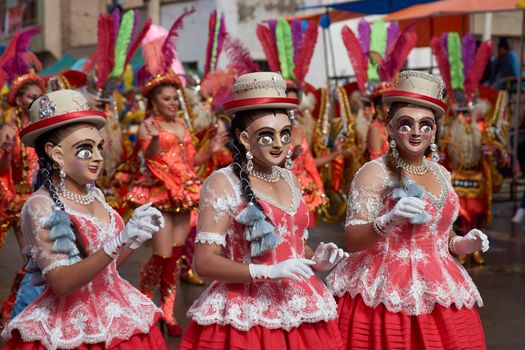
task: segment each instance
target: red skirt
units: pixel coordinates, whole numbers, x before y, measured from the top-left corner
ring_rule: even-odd
[[[180,346],[179,350],[188,350],[192,349],[207,350],[225,349],[234,350],[261,350],[265,349],[276,350],[283,350],[287,349],[300,350],[339,350],[343,349],[343,343],[338,330],[336,320],[327,322],[303,323],[298,327],[288,331],[281,329],[270,329],[260,326],[255,326],[246,331],[240,331],[231,326],[212,325],[206,326],[202,326],[193,321],[185,333]]]
[[[107,349],[104,343],[88,344],[84,344],[74,349],[79,350],[101,350],[105,349],[118,350],[133,350],[140,349],[149,350],[166,350],[168,349],[163,337],[156,323],[147,334],[138,332],[131,336],[131,338],[127,340],[116,340],[112,342]],[[23,341],[18,331],[14,331],[13,336],[2,350],[47,350],[39,341],[27,342]]]
[[[478,312],[475,308],[469,309],[464,308],[458,309],[454,306],[446,308],[440,305],[436,304],[432,313],[418,316],[409,316],[400,312],[396,313],[388,311],[382,303],[375,308],[368,307],[359,295],[352,299],[346,292],[338,301],[339,326],[340,332],[347,349],[397,350],[444,349],[449,350],[486,349],[484,333]]]

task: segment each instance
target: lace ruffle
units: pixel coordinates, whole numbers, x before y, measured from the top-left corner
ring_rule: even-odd
[[[223,247],[226,246],[226,240],[225,235],[219,233],[213,232],[198,232],[195,239],[195,243],[207,244],[211,244],[223,246]]]

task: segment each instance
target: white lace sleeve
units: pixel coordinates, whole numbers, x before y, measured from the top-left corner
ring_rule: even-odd
[[[239,206],[239,199],[227,175],[221,172],[216,172],[207,178],[202,188],[199,203],[199,211],[197,228],[196,243],[205,244],[213,244],[222,246],[226,246],[226,233],[230,224],[233,219],[235,209]]]
[[[380,212],[383,206],[383,200],[386,190],[388,190],[389,177],[383,165],[377,161],[373,161],[365,164],[356,174],[352,182],[349,193],[345,226],[365,224],[373,222]]]
[[[51,198],[43,194],[37,194],[31,196],[25,203],[21,213],[21,225],[22,231],[30,247],[33,260],[37,263],[44,276],[52,270],[58,267],[72,264],[66,254],[58,254],[53,251],[53,247],[54,241],[49,238],[50,232],[48,229],[44,228],[44,224],[54,210],[54,204]]]

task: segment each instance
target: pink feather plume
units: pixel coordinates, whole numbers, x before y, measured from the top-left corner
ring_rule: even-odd
[[[159,37],[155,39],[142,46],[142,53],[147,71],[151,76],[156,76],[157,74],[161,74],[165,73],[164,68],[164,59],[162,56],[162,49],[165,38],[163,37]]]
[[[161,72],[166,73],[171,66],[176,55],[176,49],[175,44],[173,39],[177,40],[179,36],[179,32],[183,27],[185,18],[191,15],[196,12],[195,7],[190,10],[186,11],[177,18],[170,29],[161,49],[163,59],[161,65]]]
[[[344,26],[341,33],[343,41],[347,50],[348,55],[355,73],[356,81],[359,89],[363,94],[365,91],[367,78],[367,71],[365,67],[367,66],[367,59],[359,42],[357,38],[353,32],[348,26]]]
[[[97,58],[97,88],[103,88],[107,81],[109,73],[112,71],[114,63],[114,53],[115,37],[114,24],[112,16],[108,14],[103,14],[99,16],[97,26],[98,24],[98,31],[97,35],[98,39],[96,60]]]
[[[229,35],[227,35],[224,41],[224,49],[229,60],[235,70],[237,75],[240,75],[248,73],[256,72],[260,70],[259,66],[255,63],[248,50],[242,43],[240,40]]]
[[[399,33],[397,37],[391,45],[388,50],[382,65],[379,68],[379,74],[382,81],[393,81],[395,77],[402,68],[406,61],[409,54],[416,45],[417,41],[417,35],[414,30],[415,21],[413,23],[407,26],[403,31]]]
[[[213,46],[214,36],[216,24],[217,16],[217,12],[216,10],[210,13],[210,15],[208,25],[208,37],[206,53],[206,58],[204,70],[204,75],[206,75],[206,73],[210,71],[210,67],[211,63]]]
[[[440,38],[436,37],[432,37],[431,44],[432,51],[436,59],[438,67],[440,71],[442,78],[445,83],[446,88],[448,94],[452,94],[453,90],[452,91],[450,72],[450,67],[447,54],[444,50],[442,46]]]
[[[467,98],[471,99],[474,95],[479,86],[480,82],[482,78],[487,64],[490,59],[492,52],[492,41],[483,41],[477,51],[474,58],[474,62],[470,71],[470,73],[467,77],[464,85]]]
[[[21,75],[29,73],[30,67],[27,54],[32,37],[40,32],[40,28],[35,27],[18,32],[13,38],[6,50],[0,61],[2,68],[6,75],[0,77],[3,83],[5,83],[6,78],[12,81]]]
[[[316,22],[310,21],[306,29],[299,52],[295,60],[294,74],[298,85],[301,89],[303,87],[305,78],[309,70],[310,65],[314,52],[318,37],[318,26]]]
[[[270,68],[272,71],[276,72],[280,71],[280,66],[274,39],[272,34],[269,28],[259,23],[256,28],[256,33],[259,40],[261,44]]]

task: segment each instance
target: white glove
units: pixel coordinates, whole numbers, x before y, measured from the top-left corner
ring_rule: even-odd
[[[452,238],[450,244],[450,251],[459,255],[470,254],[480,250],[484,252],[488,251],[489,247],[489,241],[487,236],[481,231],[477,229],[471,229],[464,237],[456,236]]]
[[[316,264],[312,260],[301,258],[292,258],[273,265],[249,264],[249,272],[253,280],[269,279],[274,280],[285,278],[290,278],[298,282],[299,282],[301,277],[305,279],[311,278],[314,274],[310,266]]]
[[[141,215],[141,223],[147,223],[159,227],[159,230],[165,227],[164,220],[162,213],[157,209],[153,207],[149,207],[148,206],[146,210],[140,209],[145,206],[141,206],[135,210],[133,215]],[[148,239],[142,236],[138,236],[129,244],[129,248],[135,250],[142,246]],[[151,232],[153,236],[158,230],[157,231]]]
[[[338,264],[343,258],[346,258],[350,255],[342,249],[337,247],[336,243],[326,243],[321,242],[317,247],[311,260],[315,263],[311,267],[316,270],[325,272],[330,270]]]
[[[152,211],[147,211],[151,206],[151,202],[136,209],[134,213],[126,225],[126,227],[114,238],[103,246],[104,251],[110,258],[115,259],[123,248],[129,246],[137,240],[145,241],[151,238],[154,233],[160,230],[160,227],[152,224],[143,220],[146,217],[152,217]]]
[[[385,235],[389,230],[391,228],[400,222],[405,220],[409,220],[413,218],[423,212],[425,208],[425,202],[419,198],[413,197],[404,197],[399,200],[391,211],[379,217],[375,221],[376,226],[377,224],[379,230]]]

